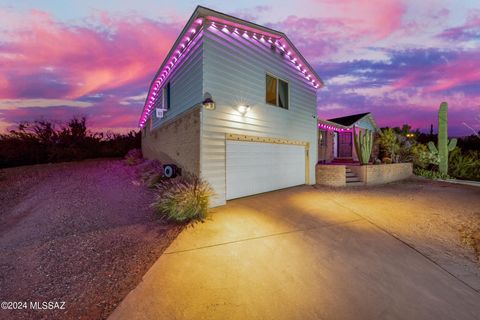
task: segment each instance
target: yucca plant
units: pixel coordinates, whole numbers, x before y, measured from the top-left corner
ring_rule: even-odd
[[[156,209],[158,215],[166,220],[178,222],[187,222],[194,219],[203,219],[207,216],[210,199],[214,194],[213,190],[207,182],[193,175],[189,175],[184,177],[179,177],[175,179],[163,180],[158,183],[157,188],[157,194],[154,202],[151,206]]]

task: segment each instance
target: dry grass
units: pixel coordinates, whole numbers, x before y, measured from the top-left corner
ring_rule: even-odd
[[[468,227],[464,227],[459,230],[460,234],[460,239],[461,243],[464,247],[471,248],[472,248],[475,254],[477,260],[480,264],[480,226],[466,226]]]

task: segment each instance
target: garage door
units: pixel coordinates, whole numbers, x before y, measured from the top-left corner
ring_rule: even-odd
[[[238,141],[232,141],[226,140],[226,198],[227,200],[283,188],[305,184],[305,147],[301,145],[277,144],[269,143]]]

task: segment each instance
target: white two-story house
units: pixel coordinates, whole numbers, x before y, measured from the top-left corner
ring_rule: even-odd
[[[323,86],[322,81],[313,69],[284,33],[202,7],[197,7],[160,67],[151,84],[139,124],[143,128],[142,141],[142,151],[146,158],[157,159],[165,163],[175,163],[185,171],[198,175],[210,183],[217,194],[213,201],[212,206],[224,205],[227,200],[297,185],[315,183],[315,166],[317,162],[317,145],[316,92]]]

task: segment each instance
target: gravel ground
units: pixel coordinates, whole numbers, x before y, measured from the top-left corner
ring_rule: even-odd
[[[50,301],[65,302],[65,310],[0,310],[0,319],[105,319],[128,292],[140,282],[143,275],[181,230],[181,226],[159,222],[149,206],[154,194],[138,182],[135,168],[127,166],[120,160],[91,160],[80,162],[41,165],[4,169],[5,179],[0,181],[0,301]]]
[[[408,180],[381,186],[361,188],[319,188],[342,206],[349,208],[368,220],[417,250],[480,293],[480,187],[455,184],[433,181],[421,178],[413,178]]]

